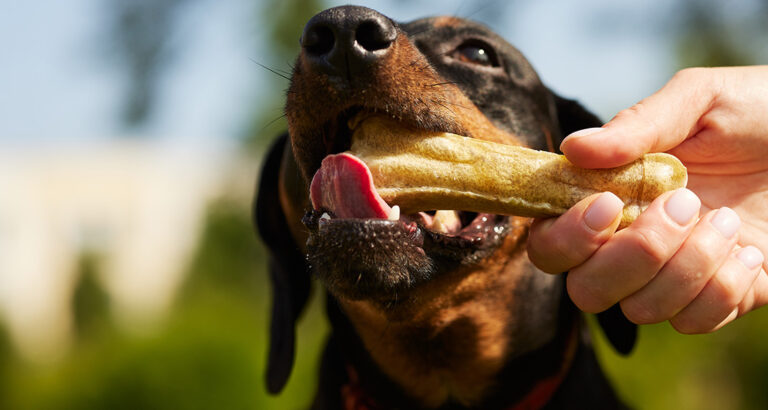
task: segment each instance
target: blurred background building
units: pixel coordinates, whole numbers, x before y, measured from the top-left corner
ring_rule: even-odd
[[[0,198],[0,306],[13,344],[25,358],[34,361],[52,360],[64,353],[72,338],[72,298],[79,276],[78,268],[85,258],[98,258],[99,282],[109,298],[116,320],[126,328],[147,327],[164,315],[183,277],[183,271],[198,240],[207,204],[224,189],[224,176],[235,169],[223,160],[226,154],[230,159],[240,159],[231,153],[186,149],[159,144],[153,140],[114,139],[52,147],[0,147],[0,184],[3,194]]]
[[[318,291],[299,328],[298,363],[286,391],[278,398],[266,396],[263,379],[270,296],[262,248],[252,229],[249,213],[260,156],[269,142],[286,128],[282,113],[283,94],[304,22],[324,8],[345,3],[319,0],[106,0],[73,0],[66,2],[0,2],[0,266],[0,409],[264,409],[303,408],[313,394],[317,355],[327,334]],[[522,50],[551,89],[581,101],[605,119],[658,89],[678,68],[768,63],[768,3],[764,0],[651,2],[449,0],[437,4],[425,1],[381,0],[360,2],[400,21],[441,13],[483,21]],[[712,335],[681,336],[665,324],[642,327],[638,349],[629,359],[615,356],[597,334],[604,364],[625,399],[637,408],[758,409],[768,408],[768,349],[762,341],[768,336],[768,313],[764,308]]]

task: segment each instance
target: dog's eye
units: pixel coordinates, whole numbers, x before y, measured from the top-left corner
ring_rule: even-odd
[[[463,62],[491,67],[498,67],[499,65],[495,52],[492,47],[484,43],[476,41],[472,41],[461,44],[453,53],[453,57]]]

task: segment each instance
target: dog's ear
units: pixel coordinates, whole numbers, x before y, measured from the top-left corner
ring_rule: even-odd
[[[629,321],[625,316],[620,308],[619,304],[614,304],[611,308],[596,315],[599,324],[607,338],[616,351],[623,355],[628,355],[633,349],[635,345],[637,337],[637,325]]]
[[[563,138],[573,132],[581,129],[601,126],[602,122],[598,117],[585,108],[577,101],[564,98],[552,92],[560,132],[559,139],[555,138],[554,145],[556,150],[561,153],[558,148]],[[607,338],[617,352],[625,355],[631,352],[635,344],[637,336],[637,326],[625,317],[618,304],[597,315],[597,319]]]
[[[308,299],[311,285],[305,258],[294,242],[289,230],[285,215],[280,204],[278,188],[281,162],[284,150],[289,148],[287,134],[280,137],[270,148],[263,164],[253,214],[257,230],[269,252],[269,268],[273,293],[272,314],[270,328],[270,342],[266,380],[268,391],[273,394],[280,392],[286,383],[291,372],[294,360],[295,346],[295,324]]]
[[[559,127],[559,135],[554,136],[553,146],[556,152],[561,153],[559,149],[560,144],[565,137],[575,131],[586,128],[599,127],[602,125],[602,121],[595,115],[589,111],[577,101],[561,97],[553,92],[553,103]]]

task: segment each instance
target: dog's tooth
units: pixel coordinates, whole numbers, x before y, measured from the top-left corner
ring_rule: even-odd
[[[441,233],[450,233],[459,231],[461,227],[461,222],[457,211],[453,210],[437,210],[432,221],[431,229]]]
[[[330,215],[326,212],[325,212],[321,215],[320,219],[325,220],[329,220],[331,219]]]
[[[389,220],[395,221],[399,220],[400,216],[400,208],[398,205],[394,205],[391,209],[391,210],[388,217]]]

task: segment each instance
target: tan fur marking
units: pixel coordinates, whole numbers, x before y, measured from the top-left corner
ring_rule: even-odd
[[[462,20],[455,17],[449,16],[441,16],[434,19],[434,26],[439,28],[440,27],[454,27],[462,24],[463,22]]]
[[[511,218],[513,229],[493,255],[476,265],[442,273],[410,294],[407,300],[390,309],[382,309],[371,302],[340,300],[341,305],[376,363],[384,373],[427,407],[436,407],[451,399],[466,405],[476,404],[493,385],[496,375],[512,353],[523,353],[550,340],[553,334],[547,332],[555,327],[550,316],[532,325],[530,315],[520,315],[515,294],[530,288],[529,264],[524,249],[529,219]],[[355,106],[363,106],[378,113],[385,113],[413,126],[417,124],[443,131],[501,143],[519,145],[521,140],[511,133],[496,128],[456,86],[442,78],[405,36],[400,35],[383,61],[372,68],[365,86],[342,97],[325,76],[301,74],[310,71],[301,56],[296,66],[296,74],[289,90],[286,109],[294,151],[306,179],[310,180],[318,161],[317,154],[327,151],[317,126],[333,120],[341,110]],[[453,26],[462,21],[451,17],[442,17],[433,22],[437,26]],[[293,205],[289,219],[294,218],[302,205]],[[292,232],[301,245],[306,239],[301,232]],[[534,330],[525,335],[515,331],[518,327]],[[550,277],[536,279],[550,284]]]
[[[395,318],[366,301],[341,301],[345,311],[360,335],[366,347],[379,367],[411,396],[420,398],[426,407],[437,407],[451,398],[469,406],[479,401],[493,384],[494,378],[508,358],[510,351],[520,349],[510,335],[507,327],[518,320],[511,298],[524,271],[525,257],[521,247],[526,222],[520,218],[515,224],[516,228],[494,255],[479,265],[440,276],[420,288],[417,299]]]
[[[302,252],[306,253],[306,244],[308,233],[306,228],[301,221],[305,211],[309,208],[309,202],[307,196],[308,189],[304,183],[290,147],[286,146],[281,163],[281,167],[279,175],[279,199],[288,224],[288,228]]]
[[[367,82],[366,86],[343,98],[339,96],[333,84],[325,77],[300,74],[309,70],[303,55],[297,63],[297,71],[288,93],[286,110],[293,147],[298,161],[303,167],[320,165],[309,160],[318,152],[328,151],[328,141],[321,141],[318,125],[334,120],[340,110],[353,106],[364,106],[371,110],[390,115],[397,119],[415,126],[414,122],[431,126],[433,131],[443,131],[501,143],[520,145],[520,138],[494,126],[490,121],[461,91],[456,85],[442,78],[405,36],[399,36],[382,62],[371,69],[370,76],[373,80]],[[311,169],[302,168],[307,180],[311,179]]]

